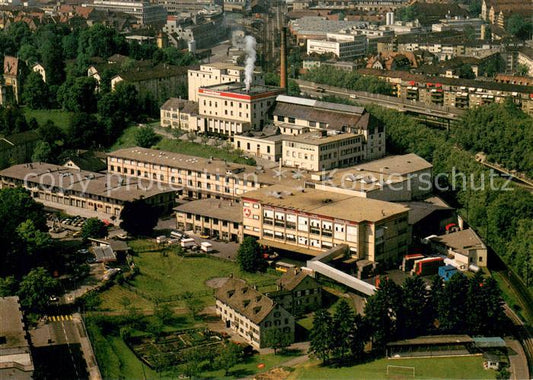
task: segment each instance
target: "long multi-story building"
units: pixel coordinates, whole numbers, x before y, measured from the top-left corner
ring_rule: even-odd
[[[162,26],[165,24],[167,16],[167,11],[163,6],[152,4],[146,1],[124,0],[95,0],[91,3],[83,6],[91,7],[98,10],[118,12],[129,14],[135,17],[141,25]]]
[[[193,101],[198,101],[198,90],[202,87],[233,82],[244,82],[245,76],[244,71],[244,67],[221,62],[217,63],[213,63],[200,65],[200,69],[192,69],[188,70],[188,100]],[[253,83],[259,85],[264,84],[262,73],[258,72],[254,72],[253,77]]]
[[[230,136],[252,130],[261,130],[267,123],[269,112],[273,108],[277,96],[283,92],[281,88],[261,85],[252,85],[248,90],[243,83],[238,82],[201,87],[198,90],[199,113],[204,119],[204,132]]]
[[[343,60],[346,59],[354,59],[365,55],[367,48],[367,39],[364,35],[342,34],[338,34],[328,33],[325,39],[307,39],[307,55],[316,54],[321,55],[328,54],[332,54],[339,59]]]
[[[361,160],[371,160],[385,156],[385,128],[383,124],[379,123],[362,107],[352,106],[282,95],[276,98],[276,106],[273,112],[273,121],[282,134],[293,135],[315,131],[326,131],[350,133],[360,135],[362,143],[363,141]]]
[[[257,189],[263,186],[268,186],[281,180],[273,169],[266,169],[240,164],[230,163],[220,159],[196,157],[177,153],[135,147],[117,150],[108,154],[108,171],[112,173],[141,178],[151,179],[172,185],[177,189],[178,195],[191,199],[212,198],[233,199],[240,198],[245,192]],[[303,178],[300,183],[303,185]]]
[[[173,208],[176,190],[159,182],[143,178],[128,178],[123,175],[95,173],[46,163],[32,163],[12,166],[0,172],[0,188],[20,186],[28,190],[36,201],[49,208],[65,212],[69,214],[74,213],[78,215],[118,221],[125,203],[136,200],[143,199],[149,204],[159,208],[163,212],[170,212]]]
[[[244,235],[258,237],[260,244],[284,250],[315,256],[339,244],[346,244],[354,258],[378,262],[386,266],[397,264],[402,256],[406,253],[410,238],[408,222],[408,208],[399,204],[364,198],[351,195],[306,188],[295,188],[283,185],[274,185],[267,188],[263,188],[244,194],[242,198]]]
[[[382,79],[392,84],[398,97],[403,99],[420,101],[430,105],[436,105],[460,108],[472,108],[496,102],[501,103],[510,97],[526,113],[533,115],[533,86],[526,86],[504,83],[453,78],[443,77],[433,77],[401,71],[387,71],[372,69],[361,69],[357,71],[363,75],[374,76]]]

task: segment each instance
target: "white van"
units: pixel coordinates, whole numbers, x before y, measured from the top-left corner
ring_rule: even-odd
[[[161,235],[161,236],[156,237],[156,243],[159,244],[165,243],[167,241],[167,237],[165,235]]]
[[[208,242],[202,242],[201,245],[201,249],[202,251],[207,253],[213,251],[212,244]]]
[[[170,234],[171,238],[177,239],[181,239],[183,236],[183,234],[181,232],[177,231],[171,231]]]
[[[192,238],[181,239],[181,244],[182,248],[191,248],[197,245],[194,239]]]

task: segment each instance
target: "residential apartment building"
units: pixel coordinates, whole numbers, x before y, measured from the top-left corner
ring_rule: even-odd
[[[533,48],[529,47],[523,47],[519,49],[518,54],[518,64],[526,66],[528,68],[528,72],[527,75],[529,76],[533,76]]]
[[[93,8],[97,10],[105,11],[118,12],[129,14],[135,17],[139,24],[144,25],[160,27],[164,25],[166,21],[167,13],[166,9],[162,6],[143,1],[127,0],[95,0],[89,4],[84,4],[84,6]]]
[[[237,82],[209,86],[198,88],[198,94],[199,112],[205,120],[203,130],[204,132],[231,136],[252,130],[257,131],[263,129],[268,119],[269,112],[274,105],[276,98],[284,90],[277,87],[266,86],[253,84],[249,90],[243,83]]]
[[[276,98],[276,105],[273,112],[273,121],[282,134],[293,135],[322,130],[359,134],[363,143],[361,160],[372,160],[385,156],[385,127],[375,119],[362,107],[352,106],[282,95]]]
[[[293,251],[302,254],[315,256],[339,244],[346,244],[354,258],[378,262],[388,266],[396,265],[402,256],[407,253],[407,248],[410,241],[410,235],[408,223],[408,208],[398,204],[337,193],[307,188],[296,188],[284,185],[275,185],[247,193],[242,198],[244,235],[258,237],[260,244],[283,250]]]
[[[443,77],[433,77],[401,71],[386,71],[371,69],[361,69],[357,71],[363,75],[375,76],[385,80],[394,86],[397,96],[403,99],[420,101],[430,105],[436,105],[460,108],[472,108],[496,102],[501,103],[510,98],[526,113],[533,115],[533,86],[525,86],[512,84],[484,81]]]
[[[183,12],[197,12],[217,6],[222,6],[222,0],[158,0],[154,2],[166,8],[169,15],[178,15]]]
[[[19,103],[22,89],[22,76],[24,69],[24,62],[15,57],[5,55],[4,59],[3,82],[0,86],[0,104],[2,105],[10,102]]]
[[[159,208],[163,212],[170,212],[174,206],[175,191],[168,186],[150,180],[130,178],[114,174],[105,174],[86,171],[82,171],[67,167],[43,163],[32,163],[12,166],[0,172],[0,188],[21,186],[28,190],[36,201],[50,208],[87,217],[95,217],[117,221],[126,202],[143,199],[149,204]]]
[[[0,297],[0,379],[6,379],[29,380],[33,379],[34,367],[29,343],[18,296]]]
[[[183,18],[176,16],[168,16],[166,25],[163,29],[172,45],[178,48],[185,48],[194,44],[195,48],[200,49],[205,49],[210,48],[220,41],[226,38],[228,29],[224,19],[222,10],[219,6],[212,11],[204,10],[188,17]]]
[[[177,129],[194,132],[199,131],[201,127],[201,120],[203,119],[198,116],[198,103],[177,98],[170,98],[160,107],[160,123],[161,127],[168,127],[173,129]]]
[[[191,199],[212,198],[234,199],[239,198],[246,192],[275,183],[277,179],[272,171],[258,168],[247,165],[226,162],[220,159],[211,159],[163,151],[136,147],[117,150],[108,154],[108,169],[110,173],[155,180],[171,185],[177,190],[178,195]]]
[[[334,54],[337,58],[342,60],[347,59],[349,60],[364,56],[367,49],[367,41],[366,37],[362,35],[340,34],[336,34],[328,33],[325,39],[322,40],[318,39],[307,39],[307,55],[316,54],[320,55],[327,54]]]
[[[525,18],[531,18],[533,15],[533,5],[530,1],[510,0],[483,0],[481,6],[481,18],[484,20],[501,28],[506,28],[509,17],[514,14],[518,14]]]
[[[262,348],[266,347],[269,331],[277,330],[286,335],[290,343],[294,342],[295,324],[294,317],[280,305],[273,301],[272,299],[256,290],[253,286],[248,284],[243,280],[235,278],[230,278],[215,292],[216,304],[216,314],[220,316],[227,328],[231,328],[235,332],[249,344],[256,349]]]
[[[363,160],[365,156],[365,151],[364,147],[365,141],[364,137],[359,135],[348,133],[339,133],[335,132],[330,134],[325,130],[320,130],[291,136],[287,136],[283,139],[282,148],[282,165],[289,167],[295,167],[311,171],[328,170],[340,167],[350,166]]]
[[[198,234],[208,235],[208,236],[226,241],[238,242],[242,241],[242,205],[234,201],[226,201],[212,198],[187,202],[175,208],[177,223],[177,228],[184,231],[193,231]]]
[[[322,308],[322,287],[315,278],[311,277],[307,271],[300,268],[293,268],[284,273],[281,278],[277,281],[277,291],[268,294],[275,302],[279,304],[293,315],[296,316],[302,315]]]
[[[198,101],[198,90],[202,87],[233,82],[243,82],[245,77],[244,72],[244,67],[221,62],[216,63],[206,64],[200,65],[200,69],[192,69],[188,70],[188,99],[191,101]],[[264,84],[263,74],[259,72],[254,72],[253,83],[260,85]]]

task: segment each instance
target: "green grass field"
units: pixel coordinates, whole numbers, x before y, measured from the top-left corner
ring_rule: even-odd
[[[260,355],[255,355],[243,362],[238,364],[230,370],[228,376],[224,377],[224,370],[212,371],[202,373],[199,377],[206,378],[212,378],[216,379],[225,378],[232,379],[239,378],[250,377],[258,373],[264,372],[285,362],[292,358],[279,353],[276,355],[272,354]],[[257,368],[261,364],[265,365],[259,368]]]
[[[418,359],[382,359],[350,367],[332,368],[320,366],[319,362],[314,360],[297,367],[293,373],[288,377],[292,380],[301,379],[355,379],[362,380],[367,379],[371,380],[384,379],[495,379],[496,372],[492,370],[483,370],[483,360],[481,356],[473,357],[436,358]],[[406,370],[394,369],[387,377],[387,365],[415,367],[415,378],[410,370]]]
[[[130,303],[141,309],[148,310],[153,309],[154,304],[153,300],[181,294],[187,291],[194,293],[200,293],[202,300],[208,305],[215,304],[211,289],[204,282],[215,277],[226,277],[232,274],[237,277],[241,277],[254,284],[274,283],[279,276],[279,272],[269,272],[262,274],[241,273],[237,263],[208,257],[202,257],[186,258],[170,253],[165,257],[158,252],[140,252],[134,259],[140,270],[140,274],[133,280],[132,285],[137,292],[132,291],[123,286],[116,285],[101,293],[100,297],[102,301],[99,309],[111,311],[121,311],[125,309],[124,299],[128,299]],[[152,246],[151,242],[145,240],[129,242],[133,249],[139,251]],[[182,301],[177,301],[170,304],[175,307],[185,306]]]
[[[167,138],[163,137],[155,147],[157,149],[206,158],[213,157],[223,160],[244,164],[255,165],[255,160],[243,158],[239,152],[218,147],[198,143]],[[135,137],[135,132],[138,127],[136,126],[132,126],[125,129],[123,133],[110,149],[110,151],[136,146]]]
[[[56,109],[42,110],[33,110],[28,108],[24,108],[24,112],[25,116],[28,121],[32,118],[36,119],[39,125],[43,125],[47,120],[51,120],[54,124],[60,128],[65,131],[69,127],[70,119],[73,113]]]

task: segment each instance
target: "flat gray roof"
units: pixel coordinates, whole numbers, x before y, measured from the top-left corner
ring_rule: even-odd
[[[174,208],[177,212],[194,214],[218,219],[231,222],[242,223],[243,216],[242,213],[242,204],[235,202],[222,200],[214,198],[209,198],[188,202]]]
[[[24,328],[22,311],[20,310],[19,299],[16,295],[11,297],[0,297],[0,337],[4,337],[6,342],[0,341],[0,368],[22,368],[23,371],[33,371],[34,368],[30,352],[29,343],[26,338],[26,333]],[[17,365],[21,367],[14,367]]]

